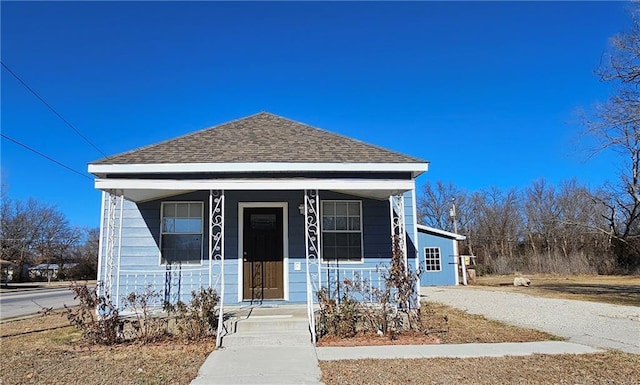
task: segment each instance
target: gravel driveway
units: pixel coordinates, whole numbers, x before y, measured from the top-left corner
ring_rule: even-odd
[[[477,314],[506,323],[540,330],[566,338],[571,342],[597,347],[618,349],[630,353],[640,354],[640,307],[614,305],[593,302],[536,297],[518,293],[512,293],[468,287],[424,287],[420,289],[424,300],[441,303],[461,309],[473,314]]]

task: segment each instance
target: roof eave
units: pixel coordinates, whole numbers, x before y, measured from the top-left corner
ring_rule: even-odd
[[[434,234],[443,236],[449,238],[461,241],[466,239],[466,236],[459,234],[439,229],[424,225],[418,224],[417,227],[419,231],[422,230],[422,231]]]
[[[414,179],[428,170],[428,162],[400,163],[300,163],[278,162],[244,163],[227,163],[170,163],[148,164],[89,164],[88,171],[97,176],[103,176],[109,174],[161,174],[235,172],[361,172],[411,172]]]

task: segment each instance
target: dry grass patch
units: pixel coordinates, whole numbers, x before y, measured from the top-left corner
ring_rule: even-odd
[[[475,343],[526,342],[557,340],[563,339],[537,330],[518,327],[487,319],[479,315],[473,315],[446,305],[435,303],[427,303],[422,305],[422,316],[429,333],[425,334],[415,332],[405,333],[393,341],[389,337],[372,334],[359,335],[352,338],[340,338],[329,336],[322,337],[318,342],[318,346],[322,347],[331,346],[366,346],[389,345],[412,345],[435,344],[443,343],[448,344]]]
[[[532,280],[530,288],[512,286],[515,275],[499,275],[478,277],[476,281],[478,288],[488,287],[494,290],[525,293],[532,295],[555,298],[594,301],[621,305],[640,306],[640,276],[614,276],[537,274],[533,275],[523,275]]]
[[[443,333],[437,333],[442,343],[452,344],[471,343],[491,343],[514,342],[527,342],[557,340],[564,340],[561,338],[541,331],[509,325],[493,320],[489,320],[480,315],[473,315],[458,309],[443,304],[435,303],[429,303],[423,306],[423,312],[427,318],[426,322],[429,323],[439,322],[439,319],[447,318],[447,331]]]
[[[515,357],[455,359],[448,358],[430,359],[360,360],[330,361],[321,361],[322,381],[327,385],[351,384],[478,384],[637,384],[640,377],[640,355],[615,352],[579,355],[536,355],[521,357]]]
[[[47,316],[8,322],[1,324],[1,333],[0,344],[2,351],[0,358],[1,373],[0,380],[1,385],[16,384],[112,384],[116,383],[139,384],[189,384],[208,355],[214,348],[216,340],[210,339],[186,343],[179,340],[169,338],[157,343],[144,345],[135,343],[106,346],[87,345],[82,342],[80,332],[71,326],[62,327],[67,321],[61,313]],[[20,335],[29,331],[37,331]]]

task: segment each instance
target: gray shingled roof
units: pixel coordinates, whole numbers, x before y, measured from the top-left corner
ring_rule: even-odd
[[[176,163],[260,163],[267,162],[316,163],[427,163],[423,160],[395,152],[268,113],[263,112],[251,116],[202,130],[176,138],[116,155],[93,162],[91,164],[153,164]]]

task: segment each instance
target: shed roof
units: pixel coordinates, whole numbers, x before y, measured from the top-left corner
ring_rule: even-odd
[[[435,228],[424,225],[418,224],[417,227],[418,231],[421,232],[430,234],[451,239],[460,240],[466,240],[466,236],[450,232]]]
[[[97,165],[217,163],[428,163],[423,160],[379,147],[266,112],[262,112],[254,115],[205,129],[172,139],[105,158],[91,163]]]

